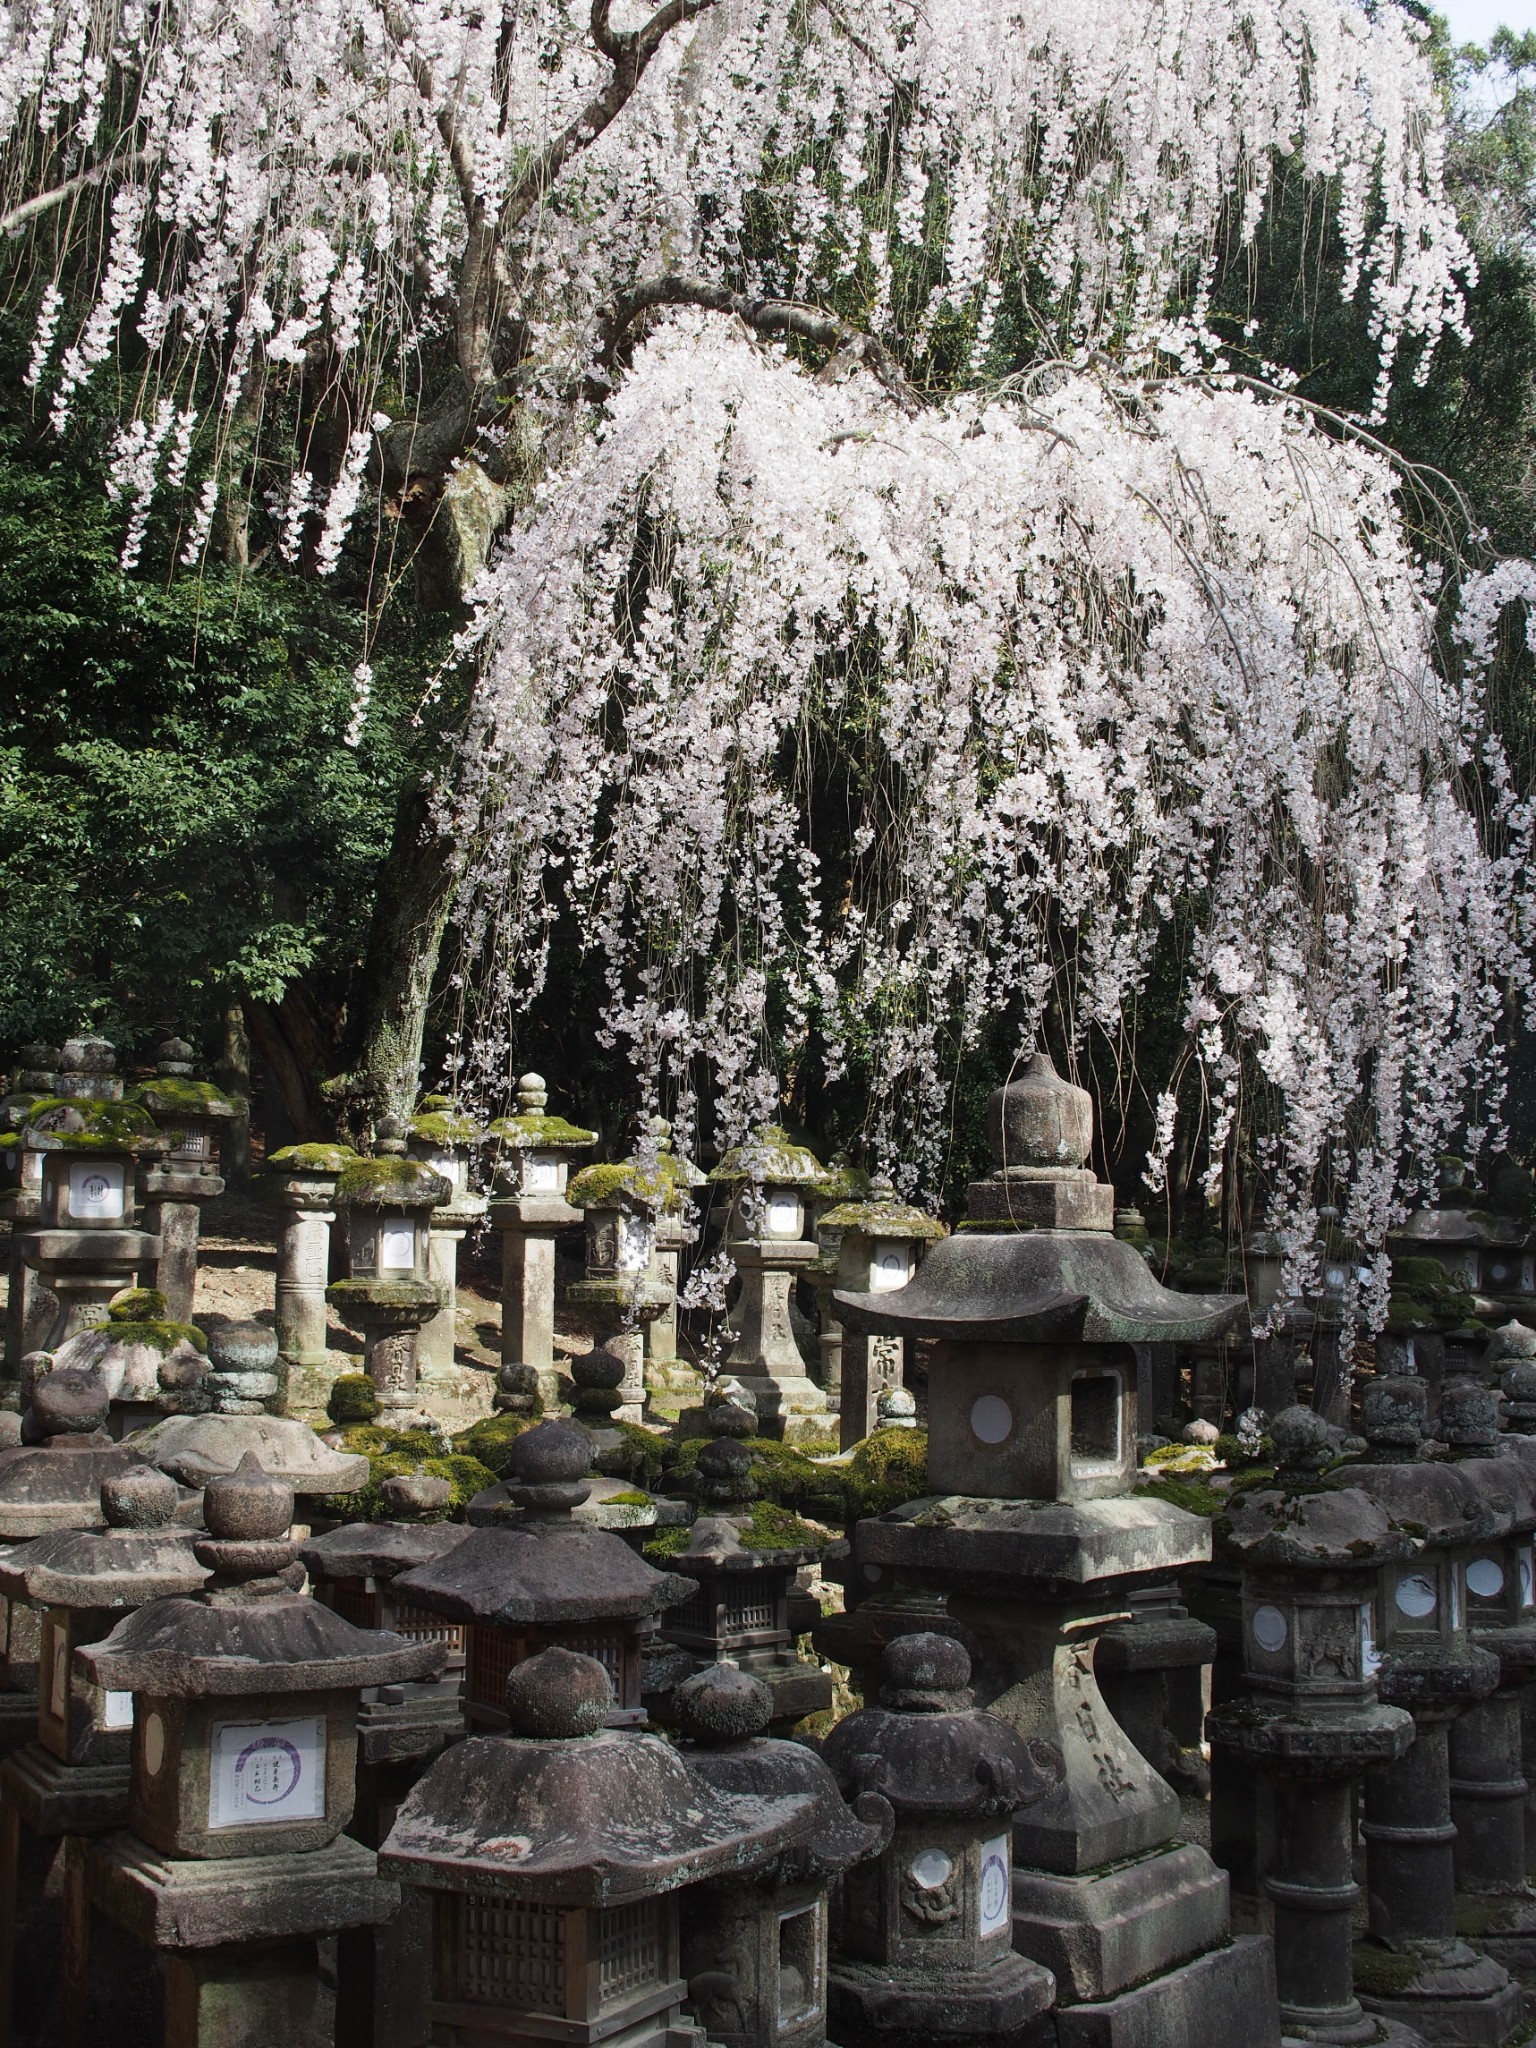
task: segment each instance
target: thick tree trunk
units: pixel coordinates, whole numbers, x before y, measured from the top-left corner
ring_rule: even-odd
[[[376,896],[363,977],[363,1009],[357,1055],[348,1091],[359,1113],[372,1121],[386,1115],[409,1118],[417,1100],[430,999],[457,875],[454,845],[432,831],[425,786],[416,782],[403,793],[396,817],[393,840]]]
[[[288,1120],[297,1142],[329,1137],[332,1121],[320,1086],[333,1056],[331,1035],[326,1031],[312,998],[300,984],[291,984],[278,1005],[251,1000],[246,1017],[251,1040],[281,1094]]]
[[[220,1171],[231,1190],[244,1191],[250,1185],[251,1165],[249,1103],[251,1092],[251,1054],[242,999],[232,990],[226,990],[222,1019],[222,1050],[214,1071],[218,1085],[247,1105],[244,1112],[224,1129],[220,1146]]]

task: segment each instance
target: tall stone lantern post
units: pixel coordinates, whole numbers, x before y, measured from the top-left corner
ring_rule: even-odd
[[[146,1226],[161,1239],[161,1252],[154,1269],[154,1284],[164,1295],[170,1320],[192,1321],[202,1204],[223,1194],[225,1184],[218,1171],[220,1131],[242,1114],[244,1105],[211,1084],[193,1079],[192,1047],[175,1037],[157,1047],[156,1077],[135,1090],[136,1099],[147,1109],[169,1144],[165,1158],[146,1169],[142,1179]]]
[[[726,1231],[730,1254],[740,1278],[740,1293],[731,1320],[736,1336],[725,1365],[756,1397],[759,1417],[785,1434],[806,1418],[825,1414],[827,1394],[810,1379],[791,1324],[790,1303],[796,1279],[807,1272],[818,1258],[819,1246],[806,1235],[810,1202],[826,1177],[814,1155],[777,1125],[759,1128],[746,1143],[729,1150],[709,1178],[732,1191]]]
[[[818,1230],[838,1232],[838,1288],[855,1293],[890,1293],[905,1287],[913,1276],[924,1247],[945,1236],[944,1225],[918,1207],[901,1201],[890,1181],[875,1179],[865,1199],[837,1205],[821,1217]],[[901,1384],[903,1349],[900,1338],[856,1332],[843,1337],[841,1345],[840,1449],[847,1452],[876,1428],[880,1394]]]
[[[0,1214],[12,1227],[3,1361],[7,1376],[17,1376],[23,1355],[39,1348],[57,1313],[57,1304],[34,1267],[30,1267],[15,1249],[16,1237],[39,1220],[41,1201],[41,1152],[28,1140],[26,1126],[33,1112],[57,1094],[59,1049],[38,1043],[23,1048],[11,1093],[0,1101]]]
[[[413,1159],[387,1155],[349,1162],[337,1180],[337,1197],[348,1214],[349,1276],[327,1288],[327,1297],[347,1322],[364,1332],[366,1369],[373,1381],[383,1409],[400,1416],[417,1412],[417,1338],[424,1321],[441,1305],[441,1290],[428,1276],[430,1218],[435,1208],[450,1196],[449,1185],[440,1174]]]
[[[670,1298],[666,1286],[654,1277],[658,1217],[679,1202],[674,1183],[659,1171],[630,1160],[617,1165],[588,1166],[570,1185],[570,1202],[583,1211],[586,1229],[586,1270],[583,1279],[567,1289],[566,1300],[591,1327],[598,1346],[622,1362],[621,1403],[613,1414],[616,1421],[639,1423],[644,1415],[646,1397],[643,1326],[666,1310]]]
[[[279,1210],[276,1295],[276,1323],[281,1353],[299,1371],[324,1367],[328,1361],[326,1288],[329,1277],[331,1227],[336,1215],[336,1191],[339,1174],[358,1156],[351,1147],[325,1143],[304,1143],[282,1148],[268,1158],[262,1192]]]
[[[430,1168],[450,1184],[450,1198],[433,1209],[430,1217],[427,1276],[442,1292],[442,1304],[423,1325],[417,1339],[418,1368],[431,1373],[453,1367],[456,1341],[457,1251],[469,1229],[486,1215],[488,1198],[470,1185],[474,1152],[487,1142],[488,1135],[470,1118],[456,1111],[447,1097],[427,1096],[406,1129],[406,1155]]]
[[[1166,1503],[1136,1496],[1136,1344],[1213,1337],[1236,1319],[1242,1299],[1170,1294],[1132,1245],[1113,1236],[1114,1193],[1084,1166],[1092,1138],[1092,1102],[1038,1055],[1021,1079],[995,1093],[988,1108],[997,1173],[972,1187],[967,1223],[933,1246],[914,1280],[892,1293],[835,1293],[832,1308],[851,1332],[930,1339],[928,1474],[936,1495],[856,1525],[851,1569],[880,1586],[848,1616],[828,1619],[816,1637],[873,1695],[879,1652],[898,1635],[932,1629],[955,1635],[970,1653],[977,1704],[1061,1750],[1066,1774],[1012,1829],[1013,1947],[1053,1971],[1061,2004],[1075,2008],[1073,2040],[1278,2041],[1268,1943],[1230,1937],[1226,1881],[1204,1850],[1181,1840],[1179,1799],[1115,1723],[1094,1675],[1095,1639],[1123,1615],[1129,1596],[1209,1557],[1210,1525]]]
[[[582,1213],[565,1198],[573,1162],[597,1143],[597,1135],[549,1112],[545,1078],[530,1071],[519,1079],[517,1115],[492,1122],[488,1134],[503,1147],[488,1215],[502,1242],[502,1296],[501,1371],[496,1406],[523,1401],[533,1391],[549,1406],[560,1398],[554,1359],[555,1249],[560,1232],[580,1223]]]

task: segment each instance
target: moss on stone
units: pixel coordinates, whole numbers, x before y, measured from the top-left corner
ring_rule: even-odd
[[[436,1111],[416,1115],[407,1126],[407,1139],[446,1150],[458,1145],[472,1145],[486,1136],[481,1127],[460,1111]]]
[[[923,1497],[930,1491],[926,1465],[927,1431],[889,1428],[878,1429],[860,1443],[841,1472],[845,1501],[845,1518],[848,1522],[875,1517],[909,1501]]]
[[[450,1486],[449,1515],[460,1514],[470,1499],[495,1483],[495,1475],[476,1458],[455,1452],[444,1456],[430,1431],[393,1431],[363,1424],[342,1432],[342,1448],[349,1453],[367,1457],[370,1467],[369,1481],[355,1494],[333,1496],[326,1504],[328,1514],[345,1521],[375,1521],[389,1518],[381,1490],[384,1479],[419,1473],[446,1480]]]
[[[940,1221],[914,1205],[893,1200],[889,1202],[851,1201],[842,1203],[820,1216],[817,1227],[861,1233],[872,1238],[890,1237],[916,1241],[934,1241],[948,1234]]]
[[[819,1557],[832,1539],[828,1531],[816,1527],[784,1507],[760,1499],[752,1504],[751,1515],[739,1533],[742,1548],[754,1551],[808,1550]]]
[[[454,1452],[479,1460],[498,1480],[506,1474],[512,1447],[518,1437],[531,1426],[533,1418],[498,1413],[482,1418],[453,1437]]]
[[[665,1565],[676,1559],[678,1555],[688,1547],[691,1531],[685,1526],[669,1526],[662,1529],[643,1546],[643,1556],[654,1565]]]
[[[529,1114],[496,1119],[487,1126],[487,1134],[515,1150],[556,1149],[585,1149],[596,1144],[598,1133],[580,1128],[558,1116]]]
[[[340,1374],[332,1384],[327,1401],[327,1414],[338,1427],[372,1422],[381,1410],[378,1395],[372,1379],[364,1371]]]
[[[665,1439],[636,1424],[621,1422],[604,1426],[616,1432],[618,1441],[609,1443],[599,1450],[594,1460],[595,1468],[602,1476],[625,1479],[650,1491],[654,1490],[661,1476],[665,1452]]]
[[[770,1124],[758,1127],[745,1142],[728,1150],[708,1178],[716,1183],[746,1183],[787,1185],[816,1188],[826,1180],[825,1170],[810,1149],[794,1140],[782,1125]]]
[[[288,1174],[316,1173],[338,1174],[359,1156],[352,1147],[331,1143],[311,1142],[286,1146],[269,1155],[266,1161],[267,1167]]]
[[[207,1354],[207,1336],[195,1325],[162,1318],[121,1319],[115,1318],[97,1327],[106,1330],[114,1340],[126,1345],[142,1344],[167,1355],[183,1341],[190,1343],[200,1352]]]
[[[1356,1943],[1352,1954],[1355,1991],[1381,1997],[1400,1996],[1408,1991],[1418,1979],[1424,1966],[1419,1958],[1409,1955],[1399,1955],[1368,1940]]]
[[[393,1156],[353,1158],[344,1165],[337,1182],[337,1201],[349,1206],[403,1209],[437,1205],[450,1199],[453,1190],[447,1180],[420,1161]]]
[[[672,1212],[680,1201],[677,1182],[659,1168],[643,1169],[633,1160],[609,1164],[596,1164],[585,1168],[570,1181],[566,1197],[573,1206],[584,1209],[618,1206],[625,1200],[654,1211]]]
[[[654,1505],[653,1496],[648,1492],[635,1489],[628,1489],[615,1492],[604,1497],[601,1503],[602,1507],[632,1506],[649,1508]]]
[[[108,1304],[107,1315],[109,1322],[127,1322],[165,1320],[167,1311],[167,1300],[163,1291],[153,1287],[130,1289],[116,1297]]]
[[[1137,1490],[1137,1497],[1155,1499],[1207,1519],[1213,1519],[1230,1505],[1230,1494],[1218,1490],[1193,1477],[1169,1476],[1142,1483]]]
[[[134,1097],[156,1116],[195,1116],[221,1121],[233,1119],[241,1114],[246,1106],[242,1100],[226,1094],[212,1083],[179,1077],[155,1077],[133,1090]]]
[[[133,1153],[164,1148],[164,1142],[149,1112],[135,1101],[73,1098],[52,1098],[35,1106],[27,1125],[27,1134],[36,1149],[96,1152],[125,1151]]]

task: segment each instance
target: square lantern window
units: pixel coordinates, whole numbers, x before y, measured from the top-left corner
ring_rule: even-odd
[[[910,1243],[890,1240],[875,1240],[871,1248],[869,1275],[869,1292],[895,1292],[909,1283],[914,1269],[913,1249]]]
[[[529,2018],[528,2036],[584,2042],[599,2040],[675,2001],[681,1990],[677,1980],[677,1905],[673,1899],[652,1899],[604,1909],[575,1907],[483,1893],[437,1893],[437,1944],[435,2019],[462,2022],[465,2007],[473,2010],[475,2025],[493,2024],[491,2014]],[[514,2039],[525,2031],[515,2026],[506,2030]]]
[[[1457,1625],[1442,1579],[1441,1561],[1427,1554],[1422,1554],[1389,1572],[1387,1628],[1389,1640],[1407,1636],[1441,1635]]]
[[[45,1222],[59,1228],[129,1227],[133,1221],[132,1179],[127,1160],[120,1158],[103,1158],[51,1151],[43,1156],[42,1191]]]
[[[929,1480],[935,1491],[980,1497],[1077,1500],[1114,1496],[1127,1490],[1133,1478],[1135,1449],[1134,1384],[1124,1347],[945,1342],[930,1363]]]
[[[353,1205],[349,1212],[349,1264],[351,1277],[384,1281],[426,1277],[427,1227],[420,1216]]]
[[[558,1154],[548,1151],[529,1151],[520,1155],[522,1163],[521,1192],[530,1195],[563,1195],[568,1165]]]
[[[1121,1456],[1121,1435],[1124,1385],[1119,1374],[1110,1370],[1075,1375],[1070,1386],[1070,1448],[1074,1474],[1089,1476],[1117,1470]]]
[[[1506,1558],[1500,1553],[1490,1549],[1469,1557],[1464,1563],[1461,1576],[1465,1594],[1465,1612],[1470,1625],[1482,1627],[1492,1626],[1505,1620],[1518,1620],[1518,1589],[1506,1567]]]
[[[649,1270],[655,1249],[655,1225],[650,1215],[616,1207],[588,1208],[586,1215],[588,1272],[594,1275],[640,1276]]]
[[[803,1235],[805,1209],[800,1194],[792,1187],[770,1186],[764,1192],[762,1229],[764,1238],[777,1241],[795,1241]]]
[[[776,2025],[779,2032],[790,2032],[821,2013],[825,1999],[825,1937],[822,1903],[819,1899],[778,1916]]]
[[[122,1762],[128,1753],[123,1738],[133,1723],[133,1695],[128,1692],[106,1691],[74,1673],[73,1650],[101,1640],[121,1618],[121,1613],[49,1606],[41,1616],[39,1646],[38,1739],[42,1746],[63,1762],[76,1764]]]

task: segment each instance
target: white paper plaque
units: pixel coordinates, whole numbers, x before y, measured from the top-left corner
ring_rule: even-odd
[[[524,1176],[524,1186],[530,1192],[559,1192],[559,1168],[557,1159],[531,1155],[526,1164]]]
[[[120,1221],[124,1213],[125,1170],[121,1161],[71,1161],[69,1168],[69,1208],[72,1219],[87,1221]]]
[[[984,1842],[980,1849],[979,1906],[979,1934],[983,1938],[1011,1925],[1010,1836],[1003,1834]]]
[[[130,1690],[109,1690],[104,1693],[103,1728],[109,1731],[124,1731],[132,1728],[134,1716],[133,1704],[134,1696]]]
[[[416,1257],[415,1246],[415,1225],[409,1220],[385,1219],[381,1232],[381,1270],[409,1271],[414,1269]]]
[[[319,1716],[292,1720],[214,1725],[210,1781],[209,1826],[214,1829],[323,1818],[325,1807],[325,1721]]]

